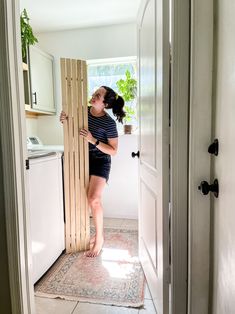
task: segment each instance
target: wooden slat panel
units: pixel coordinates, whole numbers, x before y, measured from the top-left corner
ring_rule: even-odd
[[[86,63],[79,60],[61,59],[61,70],[62,86],[63,110],[68,114],[68,120],[64,124],[65,165],[65,204],[66,226],[66,252],[73,252],[88,249],[90,232],[87,196],[87,190],[89,182],[88,142],[79,136],[79,132],[81,128],[88,128],[87,103],[87,82]]]

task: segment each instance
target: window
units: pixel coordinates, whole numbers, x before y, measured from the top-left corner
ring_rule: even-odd
[[[94,91],[102,85],[111,87],[114,91],[118,93],[118,89],[116,83],[120,78],[125,79],[125,74],[126,70],[129,70],[132,76],[135,80],[137,76],[136,69],[136,57],[128,57],[130,58],[108,59],[100,60],[88,61],[88,93],[89,99]],[[119,132],[122,133],[123,129],[122,124],[117,122],[117,127]],[[131,106],[136,110],[136,101],[132,101],[127,104]],[[108,114],[116,120],[112,113],[112,110],[108,110]],[[137,122],[134,118],[132,124],[137,127]]]

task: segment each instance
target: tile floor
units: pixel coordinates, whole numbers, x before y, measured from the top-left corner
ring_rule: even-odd
[[[73,301],[69,301],[57,299],[51,299],[39,297],[35,297],[36,314],[122,314],[156,314],[156,313],[148,287],[146,286],[145,292],[144,307],[143,309],[126,308],[124,307],[110,306],[99,304],[86,303]],[[121,228],[136,230],[138,229],[138,221],[131,219],[120,219],[104,218],[104,227]],[[91,226],[93,223],[92,218],[91,220]]]

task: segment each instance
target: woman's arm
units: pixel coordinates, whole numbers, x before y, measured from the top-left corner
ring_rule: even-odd
[[[99,143],[96,147],[101,151],[106,154],[112,155],[113,156],[117,153],[118,143],[118,137],[116,138],[109,138],[107,144],[102,142],[99,142]],[[97,139],[95,139],[89,131],[85,129],[81,129],[80,134],[85,139],[90,143],[94,145],[96,143]]]

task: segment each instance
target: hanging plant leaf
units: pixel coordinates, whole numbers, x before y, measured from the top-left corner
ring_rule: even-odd
[[[21,28],[21,34],[22,52],[22,56],[24,60],[25,58],[27,53],[27,49],[29,45],[34,45],[37,41],[38,43],[38,39],[34,36],[32,28],[29,23],[29,18],[26,9],[24,9],[21,14],[20,18]]]

